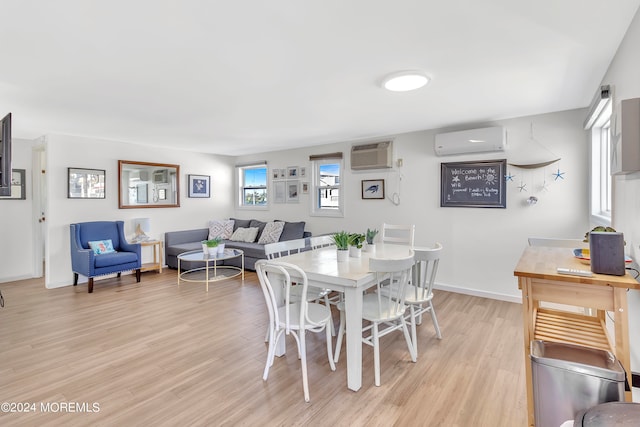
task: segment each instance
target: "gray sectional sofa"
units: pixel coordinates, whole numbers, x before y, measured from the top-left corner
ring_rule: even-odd
[[[165,233],[165,260],[168,267],[178,269],[177,255],[184,252],[196,250],[201,250],[201,241],[206,240],[209,234],[209,228],[193,229],[194,230],[175,231]],[[254,242],[244,242],[225,240],[225,247],[244,250],[245,269],[255,270],[255,262],[266,257],[263,244],[257,243],[266,223],[255,219],[246,219],[229,218],[234,220],[233,230],[240,228],[259,227],[258,234]],[[293,222],[281,221],[285,224],[279,241],[292,240],[306,237],[308,246],[311,233],[304,230],[305,222]],[[181,262],[181,269],[185,270],[193,268],[202,267],[202,263]],[[239,257],[225,261],[226,264],[239,267],[241,262]]]

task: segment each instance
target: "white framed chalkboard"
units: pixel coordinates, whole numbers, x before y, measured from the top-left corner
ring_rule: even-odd
[[[506,159],[498,160],[441,163],[441,207],[474,207],[497,208],[506,208]]]

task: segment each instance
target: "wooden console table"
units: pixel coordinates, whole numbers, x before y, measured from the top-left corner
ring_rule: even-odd
[[[627,291],[631,289],[640,290],[640,284],[628,273],[624,276],[618,276],[595,274],[591,277],[563,275],[557,273],[557,267],[585,270],[589,270],[590,266],[582,264],[574,257],[571,249],[551,247],[527,247],[515,268],[514,275],[518,277],[518,286],[522,293],[524,340],[524,348],[529,426],[535,426],[530,358],[530,344],[532,340],[542,340],[568,343],[587,346],[612,351],[631,378],[627,301]],[[541,307],[540,302],[547,302],[595,309],[595,315],[586,315],[549,308]],[[607,332],[605,319],[607,311],[614,313],[615,334],[613,342]],[[624,394],[627,401],[631,402],[631,391]]]

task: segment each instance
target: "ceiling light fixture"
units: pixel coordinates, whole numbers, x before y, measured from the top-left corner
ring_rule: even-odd
[[[429,79],[422,71],[413,70],[409,71],[401,71],[393,73],[385,77],[382,83],[382,85],[385,89],[396,92],[401,92],[415,90],[425,86],[429,81]]]

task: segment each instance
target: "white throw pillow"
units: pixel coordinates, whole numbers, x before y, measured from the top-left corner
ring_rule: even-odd
[[[232,235],[229,240],[233,241],[246,242],[254,242],[256,238],[258,231],[258,227],[251,227],[247,228],[238,228]]]
[[[220,238],[223,239],[228,239],[232,236],[233,232],[234,220],[210,220],[208,226],[209,224],[209,234],[208,239]]]
[[[270,222],[266,224],[264,229],[259,239],[258,244],[265,244],[274,243],[278,242],[283,230],[285,223],[283,222]]]

